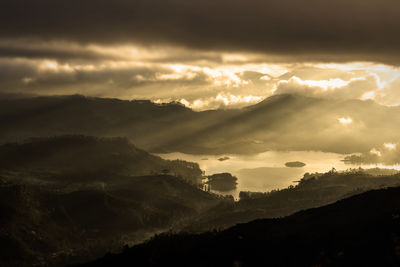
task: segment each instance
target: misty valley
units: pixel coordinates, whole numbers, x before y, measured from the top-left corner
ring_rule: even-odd
[[[321,121],[305,121],[287,108],[295,103],[306,111],[314,104],[324,100],[287,95],[281,95],[244,109],[195,112],[178,104],[157,104],[147,101],[126,101],[78,96],[46,97],[27,97],[0,100],[0,120],[2,124],[0,152],[0,259],[3,266],[129,266],[135,263],[139,266],[154,266],[167,264],[179,266],[238,266],[257,265],[269,258],[274,265],[280,265],[278,257],[286,251],[298,257],[298,261],[282,261],[283,266],[305,266],[345,262],[356,262],[362,250],[377,250],[367,261],[375,261],[385,255],[388,265],[396,265],[399,259],[397,251],[399,247],[400,169],[394,132],[383,135],[371,133],[372,145],[363,141],[341,146],[350,136],[363,134],[358,127],[353,129],[338,122],[332,110],[332,126],[320,126]],[[339,126],[346,130],[329,137],[329,143],[323,143],[313,130],[308,133],[307,127],[327,127],[325,131],[337,131]],[[288,127],[306,124],[299,135],[291,135]],[[346,113],[354,117],[363,115],[350,104]],[[386,109],[373,103],[358,101],[359,109],[365,106]],[[302,138],[301,146],[283,139]],[[267,257],[260,257],[262,248],[269,250]],[[357,238],[364,241],[362,248],[356,248]],[[331,242],[329,233],[341,233]],[[271,112],[281,119],[272,122]],[[312,133],[315,142],[305,143]],[[389,110],[382,113],[392,112],[400,118],[400,112]],[[336,106],[343,113],[345,109],[341,103]],[[312,108],[327,109],[318,104]],[[210,257],[195,256],[199,252]],[[185,252],[185,257],[174,256]],[[379,246],[376,240],[386,245]]]

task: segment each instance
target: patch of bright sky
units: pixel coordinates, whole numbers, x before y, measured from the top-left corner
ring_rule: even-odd
[[[352,123],[354,121],[349,117],[340,117],[342,118],[338,118],[338,121],[342,124],[347,125]]]
[[[389,150],[395,150],[397,146],[395,143],[384,143],[384,147]]]
[[[348,63],[340,64],[335,63],[319,64],[305,64],[308,66],[316,67],[322,69],[334,69],[346,72],[359,71],[364,71],[370,75],[378,75],[379,81],[377,80],[378,84],[381,87],[385,85],[381,79],[392,81],[400,77],[400,68],[398,67],[387,65],[371,63],[372,62],[356,62],[352,63]]]
[[[217,109],[221,107],[229,108],[230,107],[239,107],[250,104],[254,104],[263,100],[264,99],[262,96],[246,95],[235,95],[228,93],[220,93],[215,97],[197,99],[193,101],[189,101],[185,99],[178,100],[179,102],[190,108],[194,109],[199,111],[207,109]],[[162,102],[160,99],[155,102]]]
[[[337,78],[335,78],[327,80],[303,80],[295,76],[294,75],[291,79],[295,82],[301,85],[306,85],[312,87],[319,87],[324,89],[324,90],[340,88],[345,86],[349,84],[351,81],[358,80],[362,80],[366,79],[362,77],[358,78],[353,78],[348,81],[345,81],[341,79]],[[282,80],[279,82],[288,82],[290,81]]]

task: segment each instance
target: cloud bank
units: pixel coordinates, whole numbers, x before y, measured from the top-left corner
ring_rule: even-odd
[[[103,0],[64,0],[60,1],[42,0],[35,1],[25,0],[3,0],[0,9],[0,38],[7,39],[29,38],[43,40],[64,40],[81,43],[104,43],[113,44],[130,43],[151,45],[170,44],[194,49],[226,51],[257,52],[286,57],[295,57],[297,61],[324,61],[377,61],[396,64],[400,63],[400,52],[398,48],[400,44],[400,25],[399,20],[400,2],[396,0],[341,0],[331,1],[309,0],[305,1],[291,0],[274,0],[270,1],[254,0],[243,1],[239,0],[172,0],[168,1],[160,0],[116,0],[111,2]]]
[[[400,2],[396,0],[339,0],[332,2],[316,0],[274,0],[270,1],[210,0],[118,0],[114,1],[96,0],[62,0],[58,1],[42,0],[2,0],[0,7],[0,94],[77,94],[128,99],[142,98],[160,101],[174,100],[184,102],[193,109],[225,108],[240,107],[254,103],[273,94],[296,93],[314,97],[372,99],[384,105],[400,105],[400,34]]]

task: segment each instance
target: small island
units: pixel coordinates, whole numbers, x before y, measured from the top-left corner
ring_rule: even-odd
[[[218,158],[219,161],[225,161],[230,159],[230,158],[226,156],[224,157]]]
[[[302,162],[298,161],[293,161],[295,162],[286,162],[285,165],[287,167],[296,168],[300,168],[306,166],[306,164]]]
[[[210,185],[211,189],[217,190],[220,191],[227,191],[236,189],[237,183],[237,177],[233,176],[229,173],[218,173],[207,177],[208,181],[207,180],[206,184]]]

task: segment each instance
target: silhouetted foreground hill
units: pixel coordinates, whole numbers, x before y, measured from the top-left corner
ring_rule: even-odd
[[[98,257],[111,250],[116,250],[127,244],[132,244],[142,241],[156,233],[165,231],[193,217],[221,201],[217,198],[190,185],[176,177],[160,175],[161,176],[117,177],[118,181],[104,184],[57,186],[1,184],[0,190],[0,261],[2,266],[62,265],[73,262],[81,262]]]
[[[0,146],[0,266],[40,266],[63,265],[74,262],[83,262],[103,255],[108,251],[118,249],[127,244],[132,244],[142,241],[156,233],[165,231],[191,220],[208,209],[221,202],[234,200],[220,198],[198,189],[196,183],[201,173],[197,164],[181,161],[166,161],[137,148],[122,138],[99,138],[80,136],[61,136],[45,139],[36,139],[20,144],[9,144]],[[167,175],[159,173],[171,173]]]
[[[0,146],[0,171],[33,173],[36,178],[44,180],[55,179],[59,182],[63,181],[67,182],[74,178],[78,178],[77,182],[84,182],[85,180],[95,180],[104,181],[108,180],[107,175],[111,174],[130,175],[143,175],[167,173],[182,177],[184,179],[196,185],[201,178],[202,172],[197,163],[188,162],[180,160],[166,160],[148,153],[136,147],[125,138],[116,137],[114,138],[100,138],[88,136],[76,135],[65,135],[46,138],[34,138],[21,143],[11,143]],[[62,178],[57,175],[63,176]]]
[[[213,232],[197,235],[161,235],[146,243],[127,249],[122,253],[117,255],[110,255],[91,263],[80,265],[86,267],[109,266],[399,266],[400,262],[400,188],[389,188],[364,193],[321,208],[302,211],[286,218],[257,220],[249,223],[238,225],[222,232]]]
[[[275,218],[287,216],[298,211],[327,205],[344,198],[364,192],[375,189],[400,186],[400,175],[396,174],[392,175],[388,174],[384,175],[387,171],[383,170],[379,171],[375,169],[372,172],[380,175],[372,175],[369,170],[352,169],[345,172],[337,172],[333,170],[326,173],[305,174],[296,186],[290,186],[284,189],[267,192],[240,192],[239,196],[241,200],[232,205],[228,203],[224,203],[213,208],[205,214],[200,214],[198,218],[193,222],[185,227],[185,230],[193,232],[199,232],[214,228],[219,229],[223,229],[239,223],[245,223],[260,218]]]
[[[1,143],[25,139],[31,137],[44,137],[63,134],[79,134],[101,136],[126,136],[140,147],[152,152],[182,152],[212,154],[241,153],[253,153],[270,149],[299,150],[317,150],[346,153],[365,152],[386,142],[399,142],[398,132],[400,128],[400,108],[381,106],[371,101],[350,100],[320,99],[294,95],[276,95],[250,107],[234,110],[220,110],[195,112],[177,103],[165,104],[156,104],[149,101],[127,101],[77,96],[20,98],[0,99],[0,123],[2,130],[0,134]],[[339,122],[338,118],[351,118],[351,123],[345,126]]]

